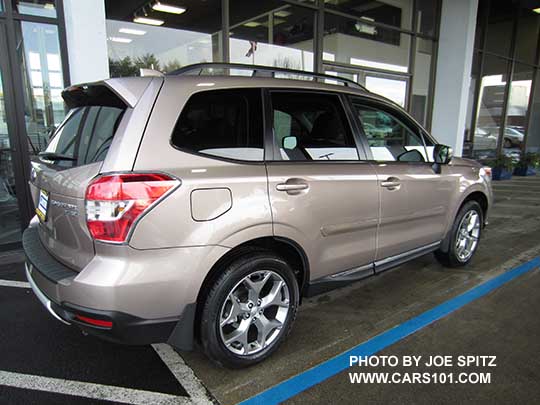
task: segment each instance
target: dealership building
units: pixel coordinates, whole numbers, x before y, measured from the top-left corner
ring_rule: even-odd
[[[142,67],[168,72],[190,64],[205,62],[225,62],[262,65],[314,72],[350,79],[402,106],[441,142],[452,146],[456,154],[486,160],[501,154],[518,155],[526,151],[537,152],[540,148],[540,81],[538,77],[539,59],[540,1],[513,0],[238,0],[10,0],[0,0],[0,251],[19,247],[22,230],[34,214],[27,184],[31,159],[45,148],[50,132],[62,121],[66,113],[61,96],[62,89],[71,84],[100,80],[109,77],[138,75]]]

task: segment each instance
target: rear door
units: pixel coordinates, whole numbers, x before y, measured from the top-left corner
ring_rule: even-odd
[[[283,91],[269,91],[270,114],[268,118],[272,125],[274,145],[274,159],[267,162],[269,189],[275,235],[288,238],[301,244],[309,259],[312,280],[349,270],[363,272],[361,267],[365,265],[366,275],[372,272],[370,265],[375,258],[376,236],[378,217],[378,192],[376,175],[370,164],[360,159],[364,151],[358,149],[342,97],[336,94],[319,92]]]
[[[124,119],[129,119],[129,106],[108,87],[102,85],[73,88],[65,93],[70,109],[65,119],[55,132],[46,148],[32,163],[30,186],[39,223],[40,238],[50,253],[62,262],[77,271],[86,265],[94,255],[94,245],[87,229],[84,202],[86,188],[91,179],[99,174],[104,160],[114,140],[120,125]]]
[[[441,174],[435,172],[432,166],[433,143],[423,133],[421,128],[417,126],[404,114],[392,106],[367,101],[360,98],[352,98],[353,109],[365,134],[372,158],[372,163],[377,175],[381,199],[377,254],[376,259],[381,260],[441,241],[446,225],[446,215],[456,183],[456,178],[447,173],[444,166]]]

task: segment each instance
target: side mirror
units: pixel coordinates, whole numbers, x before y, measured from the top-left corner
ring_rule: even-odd
[[[292,150],[296,148],[297,146],[297,138],[294,136],[286,136],[288,137],[284,137],[282,141],[283,145],[283,148],[287,150]]]
[[[452,148],[446,145],[438,144],[434,146],[433,153],[433,157],[435,164],[449,164],[453,157],[453,152]]]

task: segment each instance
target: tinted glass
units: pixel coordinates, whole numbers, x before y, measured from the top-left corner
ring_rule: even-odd
[[[58,33],[58,29],[56,25],[22,21],[16,25],[17,43],[17,55],[24,88],[25,120],[30,154],[36,154],[43,150],[47,144],[47,138],[51,131],[63,121],[66,112],[61,93],[65,86],[63,74],[62,63]]]
[[[500,0],[492,0],[489,12],[486,45],[486,50],[504,56],[508,56],[510,52],[513,33],[514,16],[515,16],[514,6],[512,1]]]
[[[429,160],[421,135],[414,131],[392,114],[385,111],[380,110],[354,103],[354,108],[357,114],[366,136],[374,159],[380,161],[395,161],[418,162],[424,162]]]
[[[186,8],[185,12],[179,14],[167,13],[152,9],[152,1],[105,1],[106,15],[106,28],[110,75],[115,77],[139,76],[141,68],[158,70],[164,72],[171,72],[187,65],[204,62],[218,62],[222,60],[221,27],[221,0],[190,1],[182,2],[168,0],[161,3]],[[133,12],[137,10],[141,12],[143,7],[145,11],[145,17],[158,26],[146,24],[138,19],[133,23]]]
[[[264,157],[261,95],[260,90],[230,90],[225,91],[211,91],[195,94],[190,98],[182,112],[172,135],[172,144],[180,149],[225,158],[250,161],[262,161]]]
[[[484,59],[483,76],[479,79],[481,80],[478,106],[476,112],[476,129],[473,135],[473,157],[482,160],[496,157],[499,140],[500,129],[503,119],[502,113],[503,109],[504,101],[507,96],[506,91],[506,84],[508,68],[508,64],[507,60],[490,55],[485,55]]]
[[[271,94],[273,113],[273,125],[275,140],[280,147],[282,160],[300,160],[304,161],[319,160],[358,160],[358,155],[349,125],[338,96],[333,95],[306,93],[275,92]]]
[[[353,19],[326,13],[324,20],[323,59],[327,61],[379,69],[404,73],[408,71],[411,36],[392,29],[375,26],[364,20]]]
[[[104,160],[115,134],[118,125],[123,114],[123,109],[112,107],[90,106],[71,110],[65,120],[57,130],[45,151],[73,159],[75,160],[53,160],[57,165],[65,167],[72,167],[91,163]]]
[[[13,150],[10,141],[8,123],[8,115],[6,109],[6,103],[11,100],[5,99],[2,78],[2,72],[0,69],[0,245],[20,241],[21,233],[21,223],[20,212],[18,208],[15,179],[15,174],[13,166],[13,158],[12,154]]]
[[[24,14],[38,16],[54,18],[56,17],[56,8],[54,0],[12,0],[14,10],[21,14]]]
[[[536,54],[537,44],[540,26],[540,15],[530,9],[522,8],[520,14],[517,26],[517,35],[515,43],[516,51],[516,59],[529,63],[536,63]]]
[[[364,20],[364,21],[380,23],[393,26],[397,28],[407,29],[411,29],[412,5],[413,1],[392,2],[396,4],[390,4],[384,1],[369,1],[347,0],[340,0],[338,1],[325,1],[325,7],[337,10],[359,18],[359,21]]]
[[[427,35],[435,36],[437,34],[436,29],[437,23],[436,25],[439,3],[439,1],[429,0],[416,0],[416,4],[417,26],[415,27],[417,31]]]
[[[237,63],[262,65],[280,67],[299,70],[313,71],[314,10],[306,8],[287,5],[280,1],[259,0],[255,1],[251,0],[244,1],[236,0],[230,3],[230,11],[231,21],[229,45],[230,61]]]

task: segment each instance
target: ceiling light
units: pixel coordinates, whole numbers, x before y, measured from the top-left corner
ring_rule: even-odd
[[[134,17],[133,22],[143,24],[151,25],[155,26],[159,26],[164,24],[164,21],[162,20],[145,17]]]
[[[109,40],[113,42],[124,43],[128,43],[132,42],[132,39],[121,37],[109,37]]]
[[[263,25],[259,22],[253,21],[249,21],[251,22],[244,23],[243,26],[251,28],[257,27]]]
[[[274,15],[279,17],[283,17],[283,18],[287,17],[292,14],[291,12],[283,10],[278,11],[274,12]]]
[[[534,12],[540,14],[540,8],[536,8],[532,10]]]
[[[141,36],[146,34],[146,31],[128,28],[120,28],[119,31],[121,33],[135,35]]]
[[[161,2],[158,1],[152,5],[153,10],[169,13],[176,14],[181,14],[185,12],[186,10],[185,8],[161,3]]]

